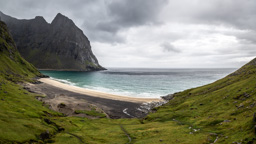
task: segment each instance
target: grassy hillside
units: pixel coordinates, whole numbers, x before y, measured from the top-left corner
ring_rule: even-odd
[[[7,28],[6,24],[0,21],[0,76],[5,78],[6,79],[16,82],[25,80],[29,80],[34,77],[40,75],[40,74],[34,67],[34,66],[29,63],[21,57],[10,34]]]
[[[21,58],[10,35],[4,23],[0,22],[0,120],[0,143],[57,143],[61,144],[66,143],[88,143],[92,144],[103,143],[119,144],[124,143],[137,143],[141,144],[164,143],[185,143],[189,144],[208,143],[255,143],[255,134],[254,130],[256,123],[253,116],[256,111],[256,58],[252,61],[234,73],[226,77],[211,84],[177,93],[173,95],[174,98],[166,105],[156,108],[154,113],[149,114],[145,119],[112,119],[102,118],[93,120],[79,117],[65,117],[61,114],[48,109],[40,102],[35,99],[38,95],[27,91],[17,84],[20,82],[33,82],[34,77],[40,74],[33,66]]]
[[[59,115],[56,113],[51,111],[45,107],[43,107],[41,102],[37,101],[35,98],[37,95],[30,93],[17,84],[21,82],[33,82],[35,77],[42,75],[31,64],[26,61],[21,57],[9,32],[6,25],[0,21],[0,143],[28,142],[39,138],[41,133],[45,132],[47,130],[54,131],[54,128],[45,124],[43,118],[49,114],[54,115]]]

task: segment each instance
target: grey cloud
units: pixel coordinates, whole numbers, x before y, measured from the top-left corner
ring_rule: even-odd
[[[214,23],[221,24],[226,24],[237,27],[243,29],[252,29],[256,30],[256,24],[255,26],[256,20],[256,1],[252,0],[235,0],[237,1],[231,0],[224,0],[226,1],[220,0],[214,0],[216,1],[211,1],[212,3],[205,4],[209,1],[205,2],[207,1],[202,2],[202,6],[205,6],[202,10],[197,13],[195,18],[196,18],[204,22]]]
[[[251,31],[246,31],[248,32],[234,34],[234,36],[242,42],[245,43],[252,43],[256,44],[256,31],[250,30]]]
[[[172,52],[179,53],[182,51],[176,48],[171,44],[167,42],[165,42],[161,44],[161,48],[162,47],[164,52]]]
[[[99,19],[95,22],[92,24],[91,22],[87,21],[84,23],[84,27],[88,26],[93,30],[93,34],[91,35],[100,35],[104,33],[108,35],[112,35],[117,36],[116,33],[117,33],[121,30],[126,29],[132,27],[147,25],[154,24],[158,24],[162,22],[158,19],[158,16],[161,11],[162,7],[163,7],[167,4],[167,0],[157,0],[159,1],[151,0],[113,0],[111,1],[106,1],[105,9],[106,9],[105,17],[101,19]],[[95,36],[91,36],[97,40],[104,42],[104,36],[99,39]],[[117,41],[115,40],[122,39],[124,38],[115,38],[117,39],[112,39],[112,42],[124,42],[122,41]],[[107,42],[111,42],[111,37],[105,36]]]

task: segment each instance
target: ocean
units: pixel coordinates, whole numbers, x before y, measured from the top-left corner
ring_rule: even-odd
[[[170,69],[128,68],[110,68],[104,71],[88,72],[82,72],[60,71],[40,71],[44,74],[49,76],[53,79],[71,85],[94,90],[108,93],[120,95],[133,97],[150,98],[156,98],[177,92],[211,83],[219,79],[224,77],[237,69],[233,68],[204,69],[206,68],[198,69]]]

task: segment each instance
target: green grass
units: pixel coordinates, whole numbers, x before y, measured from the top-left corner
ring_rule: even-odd
[[[43,106],[41,102],[37,101],[35,98],[37,95],[29,93],[25,90],[13,83],[6,80],[1,80],[0,101],[0,143],[9,142],[24,142],[28,141],[32,139],[37,139],[40,134],[48,130],[52,133],[57,129],[52,126],[45,123],[43,119],[48,117],[48,113],[52,116],[60,116],[60,114],[54,112]]]
[[[77,114],[81,114],[79,113],[85,114],[89,116],[97,117],[102,118],[106,117],[107,116],[103,113],[101,113],[95,110],[76,110],[75,113]]]

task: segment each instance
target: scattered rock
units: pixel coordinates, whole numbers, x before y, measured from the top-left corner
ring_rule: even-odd
[[[201,103],[199,105],[201,106],[205,104]]]
[[[244,97],[249,98],[251,95],[245,92],[244,95]]]
[[[158,141],[163,142],[163,140],[161,139]]]
[[[5,91],[3,92],[6,94],[9,92]]]

